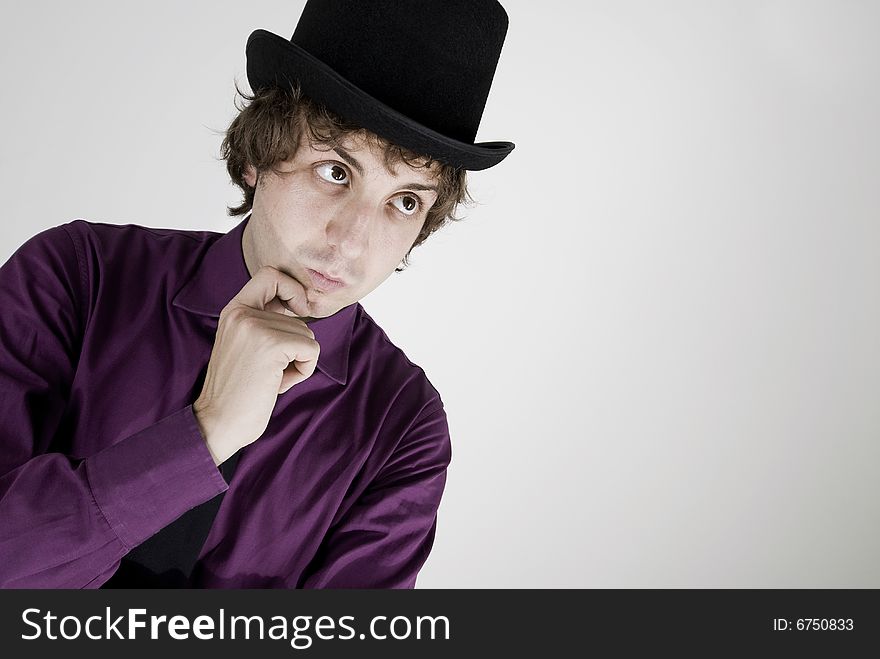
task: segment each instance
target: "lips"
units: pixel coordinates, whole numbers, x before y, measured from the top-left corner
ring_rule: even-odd
[[[324,292],[328,292],[336,290],[345,286],[345,282],[337,279],[332,278],[320,272],[310,268],[306,268],[308,274],[311,279],[314,286],[317,290]]]

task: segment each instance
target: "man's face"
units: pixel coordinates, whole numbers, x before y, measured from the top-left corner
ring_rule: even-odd
[[[267,172],[260,175],[258,187],[255,169],[249,166],[244,176],[247,183],[256,187],[251,217],[245,229],[242,243],[245,261],[252,276],[263,265],[270,265],[298,280],[306,290],[310,319],[329,316],[364,297],[386,279],[397,267],[417,237],[437,196],[435,170],[412,168],[401,162],[392,173],[386,169],[382,153],[364,138],[350,137],[335,149],[309,144],[305,138],[293,157],[277,165],[280,175]],[[335,284],[321,278],[321,274],[336,280]]]

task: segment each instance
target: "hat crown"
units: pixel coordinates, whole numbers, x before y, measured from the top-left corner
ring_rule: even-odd
[[[330,67],[348,81],[388,106],[433,130],[463,142],[474,142],[507,31],[508,19],[504,8],[495,0],[308,0],[290,41]]]

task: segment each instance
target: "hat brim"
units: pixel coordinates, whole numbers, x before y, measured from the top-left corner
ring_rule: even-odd
[[[482,170],[493,166],[505,158],[515,148],[512,142],[495,141],[471,144],[450,138],[414,121],[378,100],[344,78],[326,64],[292,42],[265,30],[258,29],[251,34],[246,44],[247,76],[252,92],[265,87],[288,84],[298,81],[304,93],[350,121],[418,154],[467,170]]]

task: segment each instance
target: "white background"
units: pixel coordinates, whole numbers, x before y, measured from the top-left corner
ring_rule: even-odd
[[[433,551],[419,578],[418,587],[880,587],[880,342],[880,39],[880,3],[854,0],[537,2],[506,0],[511,26],[477,140],[511,140],[518,146],[504,163],[470,178],[479,205],[412,253],[412,266],[363,300],[363,305],[440,390],[449,416],[454,452]],[[234,79],[246,86],[244,46],[252,29],[264,28],[290,38],[303,2],[79,2],[4,3],[0,42],[3,82],[0,109],[0,257],[4,260],[30,235],[73,219],[226,232],[241,220],[225,216],[225,206],[240,200],[218,157],[221,134],[234,115]]]

